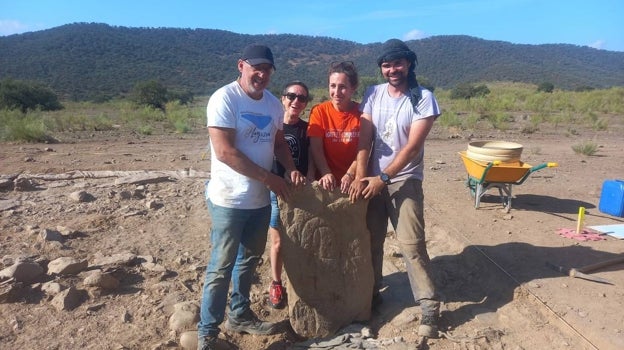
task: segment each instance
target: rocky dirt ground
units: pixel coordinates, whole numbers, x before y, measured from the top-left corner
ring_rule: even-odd
[[[204,267],[210,253],[208,238],[210,219],[203,200],[203,184],[209,168],[204,131],[189,134],[140,136],[115,132],[61,135],[55,144],[1,144],[0,149],[0,289],[0,349],[181,349],[180,336],[195,320],[170,319],[176,310],[199,301]],[[425,192],[428,245],[443,301],[441,324],[444,335],[439,339],[429,339],[422,349],[624,349],[624,264],[615,264],[590,273],[611,281],[612,285],[570,277],[548,267],[546,263],[576,268],[624,255],[624,241],[607,235],[596,241],[583,241],[559,236],[557,229],[576,228],[578,207],[586,207],[586,226],[622,224],[624,219],[599,212],[598,207],[603,180],[624,178],[624,130],[621,117],[617,115],[607,131],[582,130],[569,134],[564,127],[547,129],[525,136],[512,129],[506,132],[456,133],[436,127],[427,143]],[[504,212],[496,191],[484,197],[478,210],[465,183],[467,174],[458,152],[466,149],[469,139],[514,141],[524,145],[523,161],[532,165],[558,161],[559,167],[536,171],[522,185],[514,185],[511,212]],[[404,268],[390,232],[386,253],[384,302],[364,329],[376,336],[358,344],[361,348],[414,349],[419,310],[411,298]],[[283,331],[275,336],[223,334],[232,349],[290,349],[304,341],[289,330],[286,310],[272,310],[266,302],[269,279],[268,250],[252,291],[253,308],[263,318],[281,323]],[[595,156],[576,155],[571,146],[590,139],[600,146]],[[20,282],[11,267],[17,262],[31,262],[23,273],[35,276]],[[334,349],[354,348],[356,336]],[[62,271],[59,258],[70,258],[70,264]]]

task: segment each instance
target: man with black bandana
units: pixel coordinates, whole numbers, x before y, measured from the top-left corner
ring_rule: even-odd
[[[421,304],[422,313],[418,333],[422,337],[438,337],[439,301],[429,268],[430,260],[426,249],[422,183],[424,166],[423,161],[425,139],[441,111],[432,92],[418,85],[415,75],[416,55],[402,40],[390,39],[382,45],[382,52],[377,61],[386,83],[369,87],[365,92],[360,108],[363,113],[361,118],[360,145],[357,158],[356,178],[349,191],[352,202],[362,197],[370,199],[367,214],[367,225],[371,234],[371,244],[375,286],[373,293],[373,307],[381,302],[383,248],[389,219],[394,228],[406,265],[413,296]]]

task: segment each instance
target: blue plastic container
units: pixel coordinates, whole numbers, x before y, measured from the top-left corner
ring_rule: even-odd
[[[620,217],[624,217],[624,180],[607,180],[603,183],[599,205],[599,210],[604,213]]]

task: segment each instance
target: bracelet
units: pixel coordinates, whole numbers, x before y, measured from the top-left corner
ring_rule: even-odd
[[[346,173],[344,174],[352,179],[354,179],[354,175],[350,173]]]

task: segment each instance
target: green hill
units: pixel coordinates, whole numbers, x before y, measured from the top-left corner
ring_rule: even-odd
[[[156,79],[173,89],[188,90],[199,95],[211,94],[218,87],[236,78],[235,61],[245,45],[256,41],[270,46],[276,58],[277,71],[273,79],[273,88],[279,87],[288,80],[297,79],[304,81],[312,87],[324,87],[326,83],[326,71],[330,62],[341,60],[355,61],[361,76],[378,76],[375,61],[382,43],[364,44],[330,38],[287,34],[275,35],[244,35],[220,30],[200,29],[144,28],[117,27],[95,23],[76,23],[36,32],[0,37],[0,79],[8,78],[35,81],[47,84],[63,98],[78,100],[120,96],[128,93],[136,82]],[[607,51],[564,44],[534,45],[521,45],[498,41],[489,41],[467,36],[438,36],[407,43],[418,55],[417,75],[426,78],[434,87],[451,88],[462,82],[510,81],[537,84],[547,81],[562,89],[573,89],[581,87],[605,88],[613,86],[624,86],[624,53]]]

